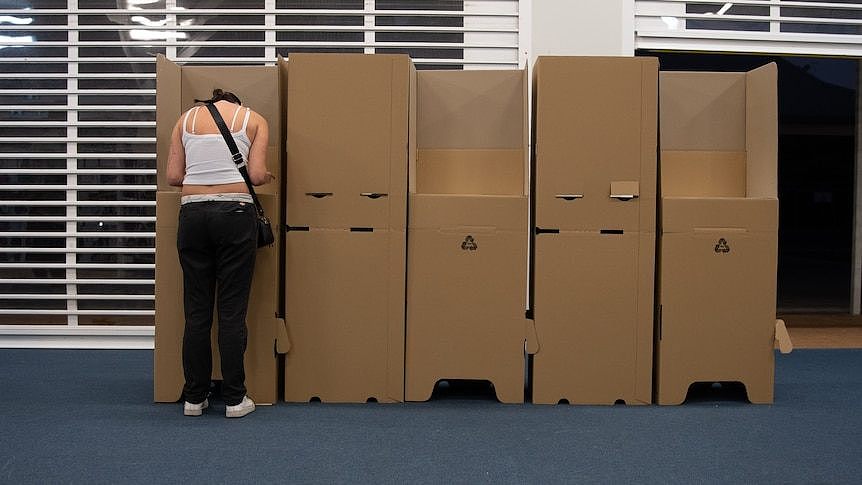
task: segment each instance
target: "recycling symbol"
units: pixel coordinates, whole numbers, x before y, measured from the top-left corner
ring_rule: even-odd
[[[730,247],[728,244],[726,239],[722,238],[720,238],[718,242],[715,246],[714,251],[717,253],[725,253],[725,254],[730,252]]]
[[[465,239],[461,244],[461,249],[467,251],[473,251],[477,250],[478,246],[474,239],[471,235],[467,235]]]

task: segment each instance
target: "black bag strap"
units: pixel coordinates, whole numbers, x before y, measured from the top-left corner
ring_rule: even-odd
[[[256,194],[248,173],[247,164],[239,150],[232,135],[218,110],[212,102],[206,102],[206,106],[228,146],[234,161],[249,190],[259,215],[263,215],[263,209]]]

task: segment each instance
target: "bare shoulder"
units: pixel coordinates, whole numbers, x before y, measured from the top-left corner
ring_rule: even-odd
[[[248,125],[248,132],[250,137],[252,138],[256,137],[257,134],[263,130],[268,134],[268,124],[266,119],[258,113],[250,109],[250,115]]]
[[[175,124],[175,128],[182,130],[183,125],[187,119],[187,116],[191,115],[192,113],[198,106],[193,106],[187,110],[182,112]]]
[[[261,115],[255,111],[250,109],[250,118],[249,122],[255,126],[260,126],[267,127],[268,125],[267,120]]]

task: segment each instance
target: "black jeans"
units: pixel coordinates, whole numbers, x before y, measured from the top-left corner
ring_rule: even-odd
[[[246,394],[244,364],[243,360],[247,342],[246,315],[256,253],[256,213],[253,203],[227,201],[208,201],[182,204],[179,216],[177,244],[181,266],[183,271],[185,328],[183,341],[184,399],[192,403],[200,403],[206,398],[210,387],[212,368],[211,329],[215,304],[218,311],[218,341],[223,379],[222,394],[226,405],[238,405]]]

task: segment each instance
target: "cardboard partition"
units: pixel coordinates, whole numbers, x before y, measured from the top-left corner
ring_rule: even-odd
[[[660,313],[657,340],[656,392],[658,404],[682,404],[691,385],[696,382],[716,382],[733,381],[745,384],[749,400],[754,403],[769,403],[773,402],[775,313],[777,250],[777,232],[737,227],[733,228],[700,228],[693,232],[663,233],[661,242]],[[778,206],[771,200],[776,217]]]
[[[662,175],[662,197],[740,196],[739,184],[745,187],[744,198],[777,198],[777,65],[771,63],[747,73],[703,72],[662,72],[660,76]],[[680,178],[680,170],[686,170],[685,163],[699,164],[700,177]],[[721,180],[736,180],[731,189],[719,183],[710,183],[709,178]],[[743,179],[739,167],[742,160],[745,167]],[[666,157],[672,161],[665,166]]]
[[[180,267],[176,244],[178,215],[180,207],[180,192],[160,190],[157,194],[155,305],[154,396],[155,402],[175,402],[181,398],[184,380],[182,362],[182,342],[184,327],[182,271]],[[248,341],[245,358],[246,385],[250,398],[261,404],[272,404],[277,400],[278,370],[277,346],[285,347],[287,343],[283,320],[278,317],[278,284],[280,270],[277,262],[280,248],[278,244],[257,251],[253,280],[247,317]],[[279,206],[277,197],[269,194],[260,194],[260,200],[267,214],[277,214]],[[215,340],[217,333],[217,315],[213,326],[214,378],[220,378],[219,360]],[[278,224],[274,224],[274,230],[279,230]]]
[[[776,294],[778,204],[777,195],[777,67],[772,63],[747,73],[666,72],[661,74],[661,174],[662,203],[659,272],[659,317],[656,345],[656,400],[661,404],[683,403],[690,385],[695,382],[736,381],[745,384],[750,402],[768,403],[773,401]]]
[[[539,340],[539,349],[533,360],[533,403],[556,404],[563,400],[571,404],[609,405],[622,401],[626,404],[650,404],[652,395],[652,328],[654,308],[653,285],[644,284],[646,274],[650,279],[654,273],[655,234],[638,233],[608,234],[566,231],[558,234],[537,236],[536,249],[536,287],[534,316]]]
[[[527,240],[526,151],[526,71],[425,71],[417,73],[417,105],[415,170],[411,171],[407,282],[406,401],[428,400],[437,382],[446,379],[490,380],[500,401],[510,403],[524,402],[524,346],[531,329],[525,315]]]
[[[292,54],[286,66],[290,78],[287,84],[287,190],[286,207],[289,230],[286,237],[286,320],[293,347],[285,358],[285,400],[303,402],[316,398],[326,402],[401,402],[404,398],[404,346],[406,238],[409,124],[414,87],[414,69],[407,55]]]
[[[277,66],[179,66],[160,54],[157,58],[157,196],[154,393],[156,402],[174,402],[180,399],[184,380],[181,360],[182,338],[184,328],[182,275],[176,248],[176,238],[181,188],[167,185],[166,166],[173,128],[183,113],[194,105],[194,99],[209,99],[214,87],[233,92],[249,107],[263,116],[269,124],[269,146],[267,152],[267,167],[277,180],[255,188],[277,235],[281,232],[281,200],[280,196],[282,153],[281,97],[279,87],[283,79]],[[275,347],[285,349],[289,346],[279,305],[283,276],[279,257],[281,245],[278,236],[275,246],[257,250],[254,279],[247,318],[249,337],[245,358],[247,388],[252,399],[261,404],[273,403],[277,399],[278,369]],[[214,378],[220,378],[217,350],[214,337]],[[215,322],[213,336],[217,332]]]
[[[388,230],[354,231],[347,229],[311,229],[307,231],[290,231],[287,236],[287,316],[289,336],[294,345],[285,357],[284,400],[291,402],[307,402],[314,398],[327,402],[398,402],[403,401],[405,260],[405,232]]]
[[[536,227],[594,232],[604,229],[655,232],[657,170],[656,161],[658,60],[650,57],[541,57],[536,62],[534,73],[534,116],[535,184],[534,188]]]
[[[547,404],[566,402],[573,404],[649,404],[652,396],[652,356],[654,313],[655,235],[657,168],[658,61],[652,58],[571,57],[539,57],[534,72],[534,226],[531,285],[531,308],[538,340],[538,351],[533,358],[533,402]]]
[[[289,225],[332,228],[356,226],[404,230],[406,222],[408,123],[411,79],[414,68],[407,55],[319,54],[298,54],[291,54],[287,67],[289,74],[287,89],[287,173],[288,194],[285,202]]]
[[[429,399],[437,382],[444,379],[471,379],[492,381],[500,402],[513,403],[524,402],[524,348],[527,322],[524,317],[526,286],[526,236],[527,212],[526,199],[522,197],[488,196],[484,197],[413,194],[410,201],[415,222],[410,228],[408,259],[408,312],[406,366],[406,400],[423,401]]]
[[[257,194],[278,194],[281,177],[281,146],[282,140],[280,79],[278,66],[180,66],[159,54],[157,58],[157,98],[156,119],[157,143],[157,190],[162,191],[180,191],[179,187],[168,185],[166,170],[172,132],[179,118],[195,104],[194,99],[211,99],[213,89],[218,88],[235,93],[245,106],[249,107],[267,120],[269,128],[269,143],[267,151],[267,168],[275,177],[277,181],[256,188]]]

